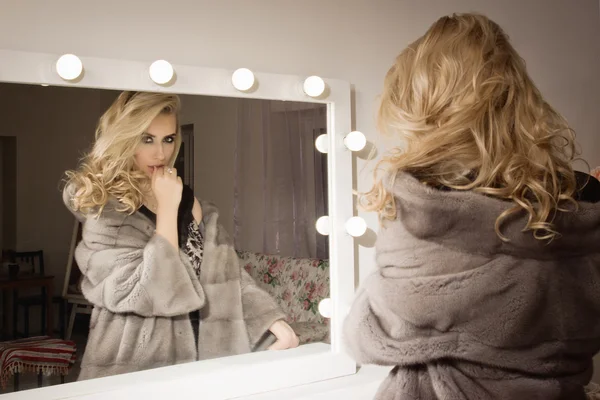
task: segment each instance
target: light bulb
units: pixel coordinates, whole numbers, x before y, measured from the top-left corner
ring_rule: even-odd
[[[356,131],[351,131],[344,139],[344,143],[347,148],[352,151],[359,151],[363,149],[366,145],[367,141],[365,136],[362,132]]]
[[[356,237],[362,236],[367,230],[367,225],[364,219],[360,217],[352,217],[348,219],[345,225],[346,230],[351,236]]]
[[[321,315],[325,318],[326,318],[330,319],[332,314],[332,303],[330,298],[324,298],[319,302],[318,306],[318,310]]]
[[[65,80],[70,81],[77,79],[81,74],[83,70],[83,65],[80,59],[76,56],[72,54],[65,54],[58,59],[56,63],[56,70],[58,74],[61,78]]]
[[[151,80],[158,84],[162,85],[166,84],[172,80],[174,75],[174,70],[171,64],[164,60],[158,60],[153,62],[149,68],[149,73]]]
[[[323,79],[317,76],[311,76],[306,78],[303,85],[303,89],[306,94],[311,97],[317,97],[324,93],[325,87],[325,83]]]
[[[317,220],[316,225],[316,229],[320,234],[325,235],[329,235],[329,217],[327,216],[322,216]]]
[[[328,153],[329,145],[328,139],[328,135],[326,134],[322,134],[317,137],[315,141],[315,146],[318,151],[322,153]]]
[[[240,91],[246,91],[253,87],[255,81],[255,77],[253,73],[249,69],[245,68],[240,68],[235,71],[232,75],[232,83],[235,88]]]

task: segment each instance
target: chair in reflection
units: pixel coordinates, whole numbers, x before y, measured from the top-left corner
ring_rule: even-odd
[[[46,288],[41,288],[39,293],[21,296],[17,290],[13,290],[13,338],[30,337],[30,308],[40,306],[40,329],[43,331],[46,324]],[[35,250],[37,251],[12,252],[12,258],[19,266],[20,273],[45,276],[44,263],[44,255],[43,250]],[[64,325],[65,317],[65,303],[62,296],[52,296],[52,303],[58,305],[59,311],[59,334],[64,338],[65,329]],[[18,332],[20,310],[23,309],[23,332]]]

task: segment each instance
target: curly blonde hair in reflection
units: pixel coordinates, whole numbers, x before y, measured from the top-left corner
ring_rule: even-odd
[[[403,150],[397,148],[379,162],[375,172],[375,186],[360,198],[361,206],[367,210],[379,212],[381,220],[396,218],[396,207],[393,196],[385,190],[384,178],[393,180],[399,171],[410,173],[422,182],[435,187],[446,187],[458,190],[470,190],[498,198],[511,200],[515,205],[497,217],[495,231],[504,240],[508,239],[501,234],[501,225],[509,216],[523,211],[529,214],[523,232],[532,231],[536,239],[551,240],[560,235],[554,228],[553,221],[557,211],[566,211],[566,202],[575,205],[576,178],[571,164],[576,155],[575,136],[564,118],[547,103],[528,75],[524,61],[510,44],[507,36],[497,24],[483,16],[472,13],[442,17],[420,38],[400,54],[386,76],[378,114],[378,124],[380,131],[399,134],[405,145]],[[386,172],[380,177],[381,168]]]
[[[66,172],[66,185],[73,184],[76,190],[72,200],[72,208],[86,214],[99,216],[111,196],[117,199],[121,205],[119,211],[133,213],[142,205],[144,194],[149,188],[148,177],[135,167],[134,158],[137,147],[141,142],[143,133],[147,130],[154,118],[163,113],[176,115],[178,131],[175,140],[175,150],[167,165],[173,166],[181,144],[179,121],[180,101],[178,96],[173,94],[127,91],[121,93],[100,119],[95,134],[95,142],[90,152],[84,156],[77,170]]]

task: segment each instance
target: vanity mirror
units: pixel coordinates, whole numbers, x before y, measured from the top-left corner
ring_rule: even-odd
[[[9,394],[6,398],[24,398],[28,394],[44,398],[97,398],[108,393],[125,398],[164,398],[175,394],[181,398],[225,399],[338,377],[356,372],[354,362],[344,354],[341,341],[341,326],[354,294],[354,237],[364,233],[364,221],[353,216],[352,185],[352,152],[364,147],[364,135],[350,130],[350,84],[334,79],[258,73],[245,69],[232,70],[173,65],[163,59],[152,63],[0,50],[0,97],[4,123],[0,136],[16,150],[15,170],[2,170],[3,176],[13,174],[16,218],[3,218],[2,246],[20,251],[44,249],[45,275],[54,275],[56,291],[64,286],[63,295],[71,300],[64,334],[77,343],[77,361],[82,357],[88,319],[85,313],[71,313],[87,306],[79,291],[78,265],[73,262],[73,245],[77,240],[79,227],[63,206],[58,187],[64,171],[75,167],[81,154],[90,149],[97,120],[123,90],[176,93],[181,100],[180,126],[183,142],[175,166],[179,174],[199,199],[213,201],[219,209],[222,224],[232,239],[241,266],[284,310],[302,345],[285,351],[261,351],[70,383],[74,367],[63,385],[47,376],[44,388],[25,390],[22,373],[22,391]],[[31,330],[41,329],[39,315],[31,311]],[[18,330],[24,329],[24,322],[18,321]]]

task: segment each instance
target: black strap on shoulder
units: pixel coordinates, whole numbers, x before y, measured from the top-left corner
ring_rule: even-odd
[[[180,248],[184,247],[187,241],[188,233],[188,228],[190,224],[193,220],[193,213],[192,213],[194,202],[195,197],[192,189],[188,186],[184,184],[182,194],[182,198],[179,206],[178,215],[178,235]]]

